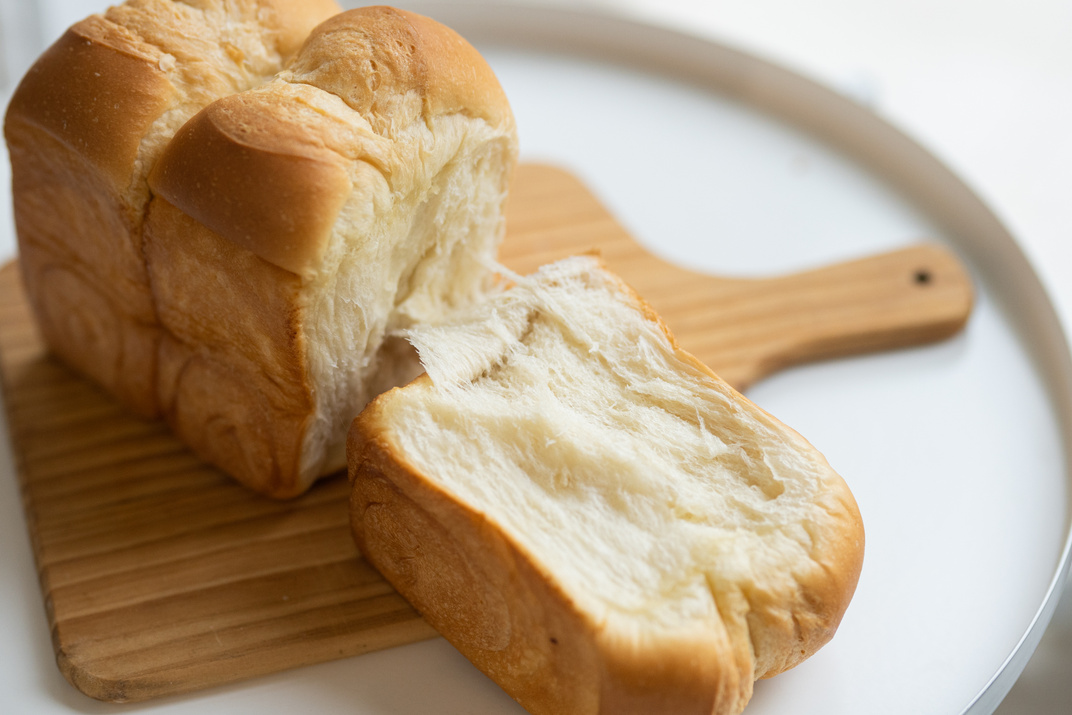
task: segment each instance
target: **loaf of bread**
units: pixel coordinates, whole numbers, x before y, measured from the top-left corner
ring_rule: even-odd
[[[158,416],[156,368],[160,332],[143,251],[143,223],[151,197],[146,178],[173,135],[184,122],[216,99],[259,85],[279,71],[315,25],[340,10],[333,0],[288,0],[175,2],[171,0],[132,0],[73,25],[26,73],[11,101],[3,124],[12,166],[13,203],[24,284],[43,336],[54,353],[92,378],[141,416]]]
[[[832,637],[855,589],[863,558],[863,526],[853,495],[820,453],[803,438],[739,394],[679,347],[653,310],[594,258],[578,257],[544,267],[454,323],[414,327],[406,334],[418,349],[427,374],[374,400],[352,425],[348,442],[352,527],[361,551],[442,635],[532,713],[738,713],[749,701],[755,679],[773,676],[805,660]]]
[[[300,494],[319,476],[343,468],[348,424],[373,395],[420,372],[410,347],[390,334],[415,322],[434,322],[465,306],[486,288],[503,228],[502,210],[517,151],[516,128],[505,94],[482,57],[453,31],[427,18],[381,6],[340,13],[332,1],[264,0],[256,2],[132,0],[77,25],[40,60],[16,93],[4,127],[12,154],[16,217],[25,282],[44,335],[55,352],[144,415],[161,415],[197,453],[258,492],[279,498]]]

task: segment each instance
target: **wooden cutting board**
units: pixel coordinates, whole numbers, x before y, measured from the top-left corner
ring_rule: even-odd
[[[358,555],[348,531],[346,479],[332,476],[297,500],[281,503],[253,495],[190,455],[162,424],[133,418],[102,392],[48,356],[32,323],[15,264],[0,270],[0,372],[23,498],[58,665],[70,682],[92,698],[136,702],[433,637],[434,631]],[[805,360],[922,343],[951,335],[962,327],[971,309],[972,293],[967,275],[951,253],[926,245],[793,276],[759,280],[718,279],[676,267],[654,257],[638,246],[584,187],[566,171],[529,164],[520,168],[508,212],[509,234],[501,255],[505,264],[522,273],[564,255],[595,250],[657,308],[682,344],[739,388],[775,370]]]

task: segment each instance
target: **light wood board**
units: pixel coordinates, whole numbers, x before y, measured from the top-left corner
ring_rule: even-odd
[[[162,424],[132,417],[98,389],[50,357],[39,339],[23,294],[16,264],[0,269],[0,374],[26,513],[58,665],[69,681],[89,696],[107,701],[135,701],[179,693],[427,638],[436,635],[358,554],[348,533],[346,478],[329,477],[296,501],[276,502],[254,495],[191,456]],[[962,327],[971,309],[972,291],[967,275],[952,254],[929,244],[792,276],[762,279],[721,279],[692,272],[657,259],[638,246],[574,176],[552,167],[525,165],[519,170],[508,212],[508,237],[502,252],[503,263],[523,273],[557,257],[595,250],[660,312],[681,343],[737,387],[744,387],[773,371],[801,361],[928,342],[950,336]]]

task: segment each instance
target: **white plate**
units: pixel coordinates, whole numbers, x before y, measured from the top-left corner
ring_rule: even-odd
[[[510,96],[518,118],[524,158],[556,162],[577,172],[641,241],[673,261],[722,273],[764,274],[792,270],[885,250],[926,237],[944,241],[960,254],[977,279],[978,305],[966,333],[942,345],[798,368],[755,386],[749,396],[810,438],[846,478],[860,502],[869,541],[858,592],[838,634],[819,654],[793,671],[759,684],[747,713],[990,713],[1011,686],[1041,636],[1069,561],[1070,500],[1069,447],[1062,439],[1072,421],[1072,370],[1064,336],[1037,279],[1006,229],[958,179],[909,139],[852,102],[789,72],[712,42],[625,19],[559,9],[514,7],[488,3],[410,5],[455,27],[484,51]],[[442,641],[431,641],[140,707],[152,711],[427,713],[507,713],[521,710]],[[3,535],[6,560],[3,633],[19,632],[3,646],[3,663],[17,663],[4,690],[37,713],[97,708],[62,681],[52,659],[13,487],[7,478]]]

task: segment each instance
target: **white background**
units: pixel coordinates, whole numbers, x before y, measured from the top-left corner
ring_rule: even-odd
[[[698,0],[592,1],[708,35],[791,67],[856,98],[919,141],[959,174],[989,205],[1018,239],[1066,320],[1072,315],[1072,198],[1072,2],[1065,0],[953,0],[864,2],[844,0],[744,0],[702,2]],[[112,712],[120,709],[95,703],[70,690],[53,666],[30,554],[15,490],[5,483],[2,520],[4,570],[21,574],[20,579],[5,578],[0,596],[4,606],[0,631],[8,645],[2,651],[3,692],[15,698],[16,712]],[[999,712],[1046,715],[1066,713],[1072,698],[1072,609],[1066,598],[1038,652]],[[17,0],[0,0],[3,60],[0,85],[19,75],[35,52],[75,20],[102,7],[98,2],[79,0],[42,1],[36,25],[26,23],[28,4]],[[417,668],[444,646],[432,643],[419,649],[401,649],[368,657],[366,667],[382,670],[386,679],[399,664]],[[242,702],[243,685],[217,690],[209,700],[172,701],[174,709],[227,711]],[[257,686],[268,694],[275,688],[302,689],[301,674],[284,674]],[[462,681],[477,678],[462,666],[456,676]],[[9,221],[7,202],[1,202],[0,220]],[[406,693],[411,705],[427,695]],[[435,712],[435,698],[428,698],[429,712]],[[8,34],[16,21],[25,29]],[[0,253],[10,255],[14,248],[5,244]]]

